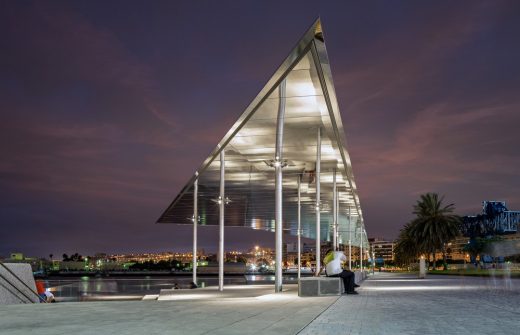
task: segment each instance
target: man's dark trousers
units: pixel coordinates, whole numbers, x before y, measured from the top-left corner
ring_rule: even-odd
[[[343,270],[341,273],[333,275],[328,276],[331,277],[339,277],[343,279],[345,290],[348,293],[354,292],[355,276],[356,275],[352,272],[347,270]]]

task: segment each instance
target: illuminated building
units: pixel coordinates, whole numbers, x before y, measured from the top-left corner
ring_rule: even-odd
[[[374,252],[375,259],[386,262],[390,262],[394,260],[394,247],[395,243],[393,242],[378,238],[370,238],[369,241],[371,247],[371,251]]]

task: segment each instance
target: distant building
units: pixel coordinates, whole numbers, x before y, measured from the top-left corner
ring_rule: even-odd
[[[26,263],[31,265],[33,271],[36,271],[43,268],[47,265],[47,261],[46,260],[35,257],[28,257],[23,254],[24,253],[16,252],[11,252],[9,258],[5,259],[4,258],[4,262],[11,263]]]
[[[393,241],[389,241],[381,238],[369,238],[368,240],[370,244],[371,250],[374,254],[376,261],[381,260],[384,262],[389,262],[394,261],[394,248],[395,244]]]
[[[24,254],[22,253],[11,253],[10,256],[9,260],[14,261],[21,261],[25,260]]]
[[[314,242],[310,243],[301,243],[301,266],[305,267],[309,267],[315,264],[315,252],[316,246]],[[288,265],[288,266],[297,265],[297,242],[293,242],[285,244],[283,257]],[[321,251],[323,256],[328,248],[326,244],[322,244]]]
[[[450,261],[469,261],[469,255],[464,249],[468,242],[470,238],[461,236],[454,239],[447,243],[446,248],[446,259]],[[437,253],[436,256],[437,259],[442,259],[442,253]]]

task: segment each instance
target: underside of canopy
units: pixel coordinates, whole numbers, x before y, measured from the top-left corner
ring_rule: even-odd
[[[345,135],[334,88],[320,21],[319,18],[306,33],[258,95],[250,104],[162,215],[156,223],[183,224],[192,224],[194,182],[198,177],[198,224],[203,225],[219,225],[219,207],[217,200],[219,196],[220,166],[219,154],[223,149],[225,153],[225,195],[230,201],[225,207],[225,225],[275,231],[275,170],[272,166],[275,158],[279,105],[284,102],[283,135],[283,228],[286,233],[297,235],[297,201],[298,179],[301,175],[302,237],[316,238],[316,208],[320,207],[321,219],[321,239],[332,241],[333,209],[333,174],[335,170],[338,193],[338,243],[346,243],[350,238],[355,246],[367,238],[361,235],[363,220],[350,160],[346,147]],[[316,203],[316,173],[318,128],[321,133],[321,200],[318,207]],[[286,86],[281,97],[279,87],[282,82]]]

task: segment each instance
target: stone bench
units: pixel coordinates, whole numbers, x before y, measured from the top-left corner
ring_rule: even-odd
[[[354,272],[355,276],[355,283],[358,284],[360,283],[367,278],[368,274],[366,271],[360,272],[362,271],[356,271]]]
[[[308,296],[322,296],[341,295],[344,291],[343,280],[339,277],[327,277],[323,275],[318,277],[304,277],[300,279],[299,284],[299,289],[298,294],[303,297]],[[354,279],[356,284],[360,283],[367,278],[367,271],[354,271]]]
[[[343,280],[338,277],[329,277],[321,276],[319,277],[305,277],[300,279],[299,284],[299,288],[298,293],[300,297],[311,296],[322,296],[341,295],[344,290],[343,287]]]

